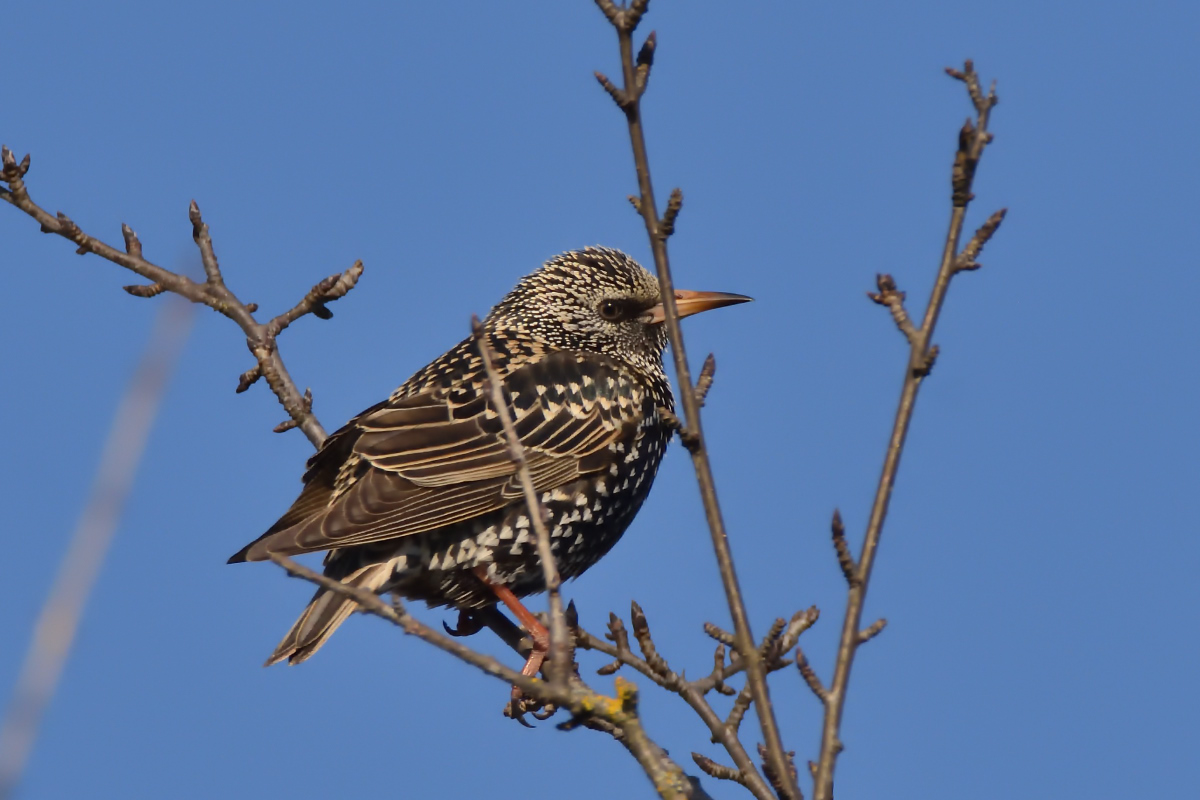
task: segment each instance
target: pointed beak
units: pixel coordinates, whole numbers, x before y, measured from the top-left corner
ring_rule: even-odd
[[[753,298],[737,294],[717,292],[708,292],[681,290],[675,290],[674,294],[678,316],[682,318],[708,310],[752,301]],[[641,319],[648,324],[661,323],[666,320],[664,304],[660,303],[647,309]]]

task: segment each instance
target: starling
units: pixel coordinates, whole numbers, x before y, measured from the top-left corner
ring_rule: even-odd
[[[502,602],[515,612],[542,651],[547,640],[545,630],[517,599],[545,589],[534,531],[488,384],[476,337],[468,338],[405,381],[388,399],[364,411],[328,438],[308,463],[303,488],[293,505],[267,532],[229,559],[231,563],[325,550],[324,574],[349,585],[469,612]],[[494,367],[506,393],[538,496],[547,511],[552,551],[563,579],[579,576],[615,545],[644,501],[673,431],[661,412],[675,409],[662,361],[667,338],[658,281],[631,258],[615,249],[591,247],[557,256],[526,277],[489,313],[481,328],[494,353]],[[309,659],[357,606],[348,598],[321,588],[265,664]],[[676,291],[676,303],[680,317],[751,299],[735,294]],[[527,674],[537,670],[532,655]]]

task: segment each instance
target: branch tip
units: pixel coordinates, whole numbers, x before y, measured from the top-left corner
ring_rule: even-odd
[[[683,199],[683,195],[681,189],[677,187],[672,190],[669,197],[668,204],[658,228],[659,237],[664,239],[669,237],[674,234],[676,220],[682,207]]]
[[[869,641],[881,633],[887,625],[887,620],[884,618],[880,618],[867,628],[859,632],[858,639],[859,643],[863,644]]]
[[[645,93],[653,62],[656,45],[656,33],[652,31],[640,49],[636,59],[635,79],[637,94],[639,98]]]
[[[705,622],[703,626],[704,632],[709,636],[718,642],[730,647],[735,647],[735,639],[733,634],[722,629],[710,622]]]
[[[127,285],[122,287],[124,291],[135,297],[148,298],[154,297],[167,290],[165,287],[157,283],[146,285]]]
[[[714,668],[712,673],[713,683],[713,688],[721,694],[727,696],[731,696],[736,694],[736,690],[724,683],[723,677],[726,661],[726,646],[722,643],[718,643],[714,653]]]
[[[775,619],[760,643],[759,650],[760,658],[767,662],[770,661],[769,655],[783,632],[787,623],[781,616]]]
[[[30,154],[26,154],[18,165],[14,153],[6,146],[1,146],[0,151],[0,163],[2,163],[2,172],[0,172],[0,180],[10,183],[20,181],[29,170],[31,159]]]
[[[858,586],[861,580],[858,574],[858,569],[845,537],[845,529],[839,510],[835,509],[831,525],[832,538],[839,565],[848,584],[852,587]]]
[[[656,38],[656,31],[651,31],[640,49],[636,59],[637,66],[652,66],[657,43]]]
[[[801,635],[819,620],[820,612],[816,606],[810,606],[809,608],[795,613],[792,617],[779,640],[779,649],[781,654],[790,650],[795,646]],[[780,667],[783,662],[779,662]]]
[[[696,395],[698,403],[702,408],[705,403],[706,397],[712,386],[714,380],[716,364],[714,354],[710,353],[706,358],[702,366],[695,388]]]
[[[247,390],[262,377],[262,370],[261,365],[257,364],[241,374],[235,392],[240,394]]]
[[[126,251],[128,254],[138,258],[142,258],[142,246],[136,233],[131,227],[122,222],[121,229]]]
[[[640,605],[635,601],[631,601],[631,623],[634,635],[643,654],[643,658],[653,671],[661,677],[667,677],[671,672],[664,658],[658,653],[652,638],[647,619]]]
[[[745,686],[738,695],[726,719],[725,724],[726,729],[736,736],[739,730],[745,715],[749,709],[753,702],[753,697],[749,690],[749,686]],[[714,736],[713,743],[720,743],[718,738]]]
[[[800,647],[796,647],[795,660],[797,668],[809,689],[824,705],[829,703],[829,693],[809,663]]]
[[[904,305],[906,293],[898,289],[894,279],[889,273],[878,273],[876,277],[877,292],[868,292],[867,297],[877,304],[888,308],[897,327],[911,345],[915,342],[918,332],[910,318]]]
[[[745,779],[741,771],[732,767],[720,764],[701,754],[693,752],[692,757],[697,766],[709,776],[719,780],[733,781],[745,785]]]
[[[745,778],[742,774],[742,770],[735,769],[724,764],[718,764],[712,759],[697,753],[692,753],[691,758],[705,774],[719,781],[731,781],[745,785]]]
[[[626,110],[631,107],[632,102],[627,93],[613,84],[606,75],[596,70],[594,74],[599,83],[610,96],[619,108]]]
[[[982,266],[976,260],[983,248],[996,232],[1007,214],[1007,208],[1002,208],[994,213],[978,228],[967,245],[955,260],[954,272],[977,270]]]

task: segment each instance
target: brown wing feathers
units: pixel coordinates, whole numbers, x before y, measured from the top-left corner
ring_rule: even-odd
[[[336,434],[311,461],[304,490],[288,512],[265,534],[230,560],[264,560],[268,553],[292,554],[376,542],[439,528],[503,507],[521,497],[511,458],[495,411],[489,407],[483,386],[461,386],[452,390],[438,388],[374,406]],[[578,479],[584,473],[606,469],[612,458],[607,446],[631,435],[643,412],[640,393],[615,362],[580,359],[572,352],[556,352],[505,377],[517,417],[516,426],[538,491],[545,491]],[[347,463],[358,461],[361,474],[348,488],[337,485]]]

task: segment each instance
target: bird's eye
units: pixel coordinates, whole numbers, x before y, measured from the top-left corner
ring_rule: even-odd
[[[615,300],[603,300],[599,306],[598,310],[600,315],[605,319],[610,321],[614,321],[621,318],[624,310],[623,305],[619,302]]]

